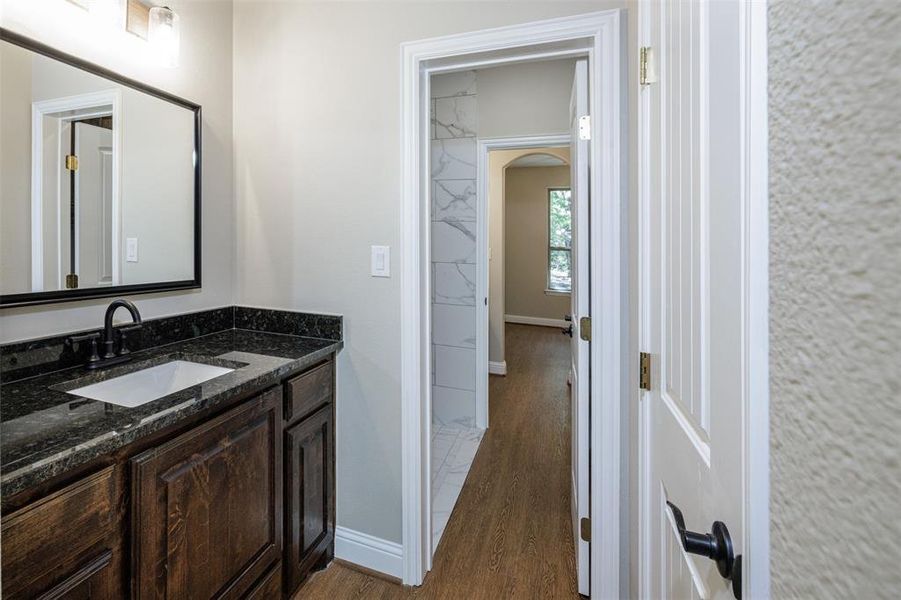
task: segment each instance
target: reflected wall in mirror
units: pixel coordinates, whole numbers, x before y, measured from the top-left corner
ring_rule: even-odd
[[[0,304],[7,306],[200,286],[199,225],[199,106],[109,72],[3,30],[0,41]]]

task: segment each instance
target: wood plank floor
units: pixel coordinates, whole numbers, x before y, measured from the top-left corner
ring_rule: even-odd
[[[433,568],[420,588],[409,588],[335,563],[311,577],[296,598],[365,599],[425,598],[432,599],[579,598],[576,588],[574,551],[570,517],[570,421],[569,394],[566,378],[570,363],[569,339],[554,328],[508,324],[506,330],[507,377],[490,377],[490,423],[434,559]]]

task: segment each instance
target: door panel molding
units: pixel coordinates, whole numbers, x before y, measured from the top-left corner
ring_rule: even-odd
[[[767,114],[766,2],[680,4],[642,0],[638,7],[639,46],[652,48],[659,70],[659,82],[642,87],[638,100],[640,342],[644,351],[660,354],[651,379],[661,387],[642,393],[638,427],[638,597],[654,597],[664,580],[650,565],[651,548],[661,549],[672,528],[671,516],[660,503],[667,495],[652,479],[654,453],[661,441],[650,435],[656,430],[663,437],[680,439],[677,452],[709,453],[701,465],[699,483],[712,489],[740,489],[740,506],[728,516],[742,561],[744,597],[769,597],[769,488]],[[723,455],[725,415],[742,425],[728,435],[735,441],[726,454],[740,456],[741,465],[721,481],[713,474]],[[708,494],[680,485],[682,499],[697,517],[720,509]],[[711,574],[711,565],[690,557],[711,597],[732,597],[722,581]],[[682,142],[675,143],[664,135],[678,115],[685,126]],[[726,264],[711,248],[728,240],[736,264]],[[712,330],[712,323],[724,323],[723,314],[735,314],[726,332]],[[699,211],[687,230],[681,218],[684,208]],[[672,327],[675,317],[691,324],[687,336]],[[735,81],[719,81],[711,75],[728,67]],[[670,252],[676,262],[655,266],[654,259]],[[656,286],[665,300],[657,308],[649,299]],[[729,31],[707,26],[726,17]],[[670,5],[677,17],[670,28],[665,27]],[[735,225],[729,232],[711,226],[720,221]],[[733,401],[724,404],[717,399],[731,388]],[[666,188],[667,175],[686,175]],[[691,596],[704,597],[704,587],[697,585]],[[661,168],[660,180],[653,177],[655,161]],[[674,94],[683,94],[672,106],[665,110]],[[671,299],[676,311],[666,312],[667,299]],[[680,50],[667,56],[667,44]],[[723,313],[723,306],[735,306],[735,312]],[[686,69],[680,73],[677,63],[681,58]],[[687,231],[692,244],[681,243]],[[706,52],[707,45],[723,52]]]

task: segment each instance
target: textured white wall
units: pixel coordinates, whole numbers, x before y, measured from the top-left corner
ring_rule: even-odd
[[[201,104],[203,116],[202,140],[203,238],[203,289],[196,291],[132,296],[145,318],[155,317],[232,304],[235,247],[232,124],[232,3],[224,0],[196,1],[173,0],[167,3],[180,15],[181,39],[179,66],[171,69],[153,65],[144,54],[146,43],[125,32],[88,31],[92,22],[78,7],[65,1],[1,0],[0,25],[128,76]],[[3,309],[0,313],[0,343],[100,326],[109,298],[34,307]]]
[[[772,591],[775,598],[898,598],[901,587],[901,271],[901,3],[890,1],[854,2],[772,1],[769,12],[771,259],[771,323]]]

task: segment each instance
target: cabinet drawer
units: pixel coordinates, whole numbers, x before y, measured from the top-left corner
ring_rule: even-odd
[[[332,400],[334,388],[334,361],[330,360],[325,363],[285,382],[285,422],[289,423],[306,415],[322,405]]]
[[[115,545],[118,510],[114,467],[108,467],[9,515],[2,521],[2,551],[3,598],[36,597],[56,589],[74,590],[91,579],[94,593],[87,597],[105,597],[112,589],[100,590],[112,582],[106,574],[111,572],[113,551],[119,552]]]

